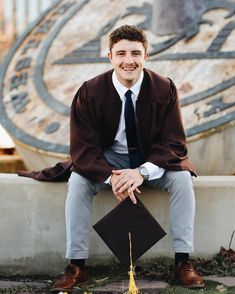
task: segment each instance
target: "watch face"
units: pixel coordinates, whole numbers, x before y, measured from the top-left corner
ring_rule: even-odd
[[[146,181],[149,177],[149,176],[147,168],[143,167],[141,167],[139,168],[140,172],[140,173],[144,178]]]

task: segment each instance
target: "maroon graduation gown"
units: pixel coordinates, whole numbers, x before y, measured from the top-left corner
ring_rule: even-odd
[[[106,148],[112,146],[118,129],[121,110],[121,100],[112,82],[112,75],[113,69],[84,83],[77,92],[72,103],[70,119],[70,150],[71,160],[65,162],[59,163],[54,167],[35,172],[20,171],[19,175],[31,177],[38,180],[51,181],[61,181],[68,180],[72,170],[90,179],[98,182],[102,182],[110,176],[111,172],[115,167],[109,164],[104,157],[103,152]],[[139,145],[145,161],[149,161],[167,170],[171,170],[175,171],[186,170],[191,172],[191,174],[196,175],[195,169],[188,158],[187,151],[186,140],[181,117],[178,95],[174,83],[170,80],[159,75],[148,69],[144,69],[144,77],[136,104],[136,109],[137,131],[139,141]]]

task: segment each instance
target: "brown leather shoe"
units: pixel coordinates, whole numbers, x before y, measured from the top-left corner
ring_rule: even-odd
[[[67,266],[64,272],[55,282],[51,289],[52,292],[57,291],[63,291],[70,292],[74,290],[73,287],[84,285],[88,280],[88,275],[86,270],[82,270],[77,266],[73,264],[71,264]]]
[[[203,277],[199,275],[199,274],[194,267],[191,261],[182,261],[176,266],[175,271],[175,275],[181,286],[185,287],[186,288],[201,288],[205,286],[204,282]]]

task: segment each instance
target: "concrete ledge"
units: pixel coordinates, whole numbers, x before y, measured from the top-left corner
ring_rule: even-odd
[[[19,177],[14,174],[0,174],[0,211],[1,219],[0,234],[1,238],[0,249],[0,274],[14,274],[18,272],[22,274],[34,274],[59,273],[65,264],[64,254],[65,250],[65,232],[64,209],[67,187],[66,183],[50,183],[40,182],[27,178]],[[235,206],[235,176],[202,176],[194,179],[197,207],[195,230],[195,256],[208,258],[217,253],[221,246],[228,247],[232,232],[235,228],[234,216]],[[142,201],[167,232],[169,232],[168,219],[168,200],[167,193],[145,187],[142,191]],[[93,224],[114,207],[117,203],[109,188],[95,196],[93,212]],[[90,262],[108,261],[113,255],[92,229],[91,237]],[[142,261],[159,256],[168,256],[172,254],[170,232],[168,235],[146,253],[141,259]],[[235,248],[235,239],[231,247]]]

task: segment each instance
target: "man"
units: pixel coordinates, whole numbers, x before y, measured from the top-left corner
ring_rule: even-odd
[[[121,201],[128,197],[136,204],[135,194],[140,193],[140,187],[144,181],[151,186],[169,191],[169,218],[175,256],[175,274],[180,284],[186,287],[203,287],[203,280],[196,271],[189,259],[189,253],[193,251],[193,231],[195,208],[195,200],[191,176],[195,174],[194,168],[188,159],[185,136],[181,119],[176,87],[172,81],[144,68],[144,64],[148,57],[146,36],[144,32],[135,26],[123,25],[110,34],[109,52],[108,56],[114,69],[85,82],[76,94],[71,107],[71,148],[72,172],[68,182],[68,193],[66,203],[66,222],[67,244],[66,258],[71,261],[64,273],[53,285],[52,290],[57,291],[68,291],[86,282],[88,278],[85,266],[85,261],[88,257],[92,202],[94,194],[101,189],[111,185],[113,193],[117,200]],[[135,115],[135,120],[131,126],[131,115]]]

